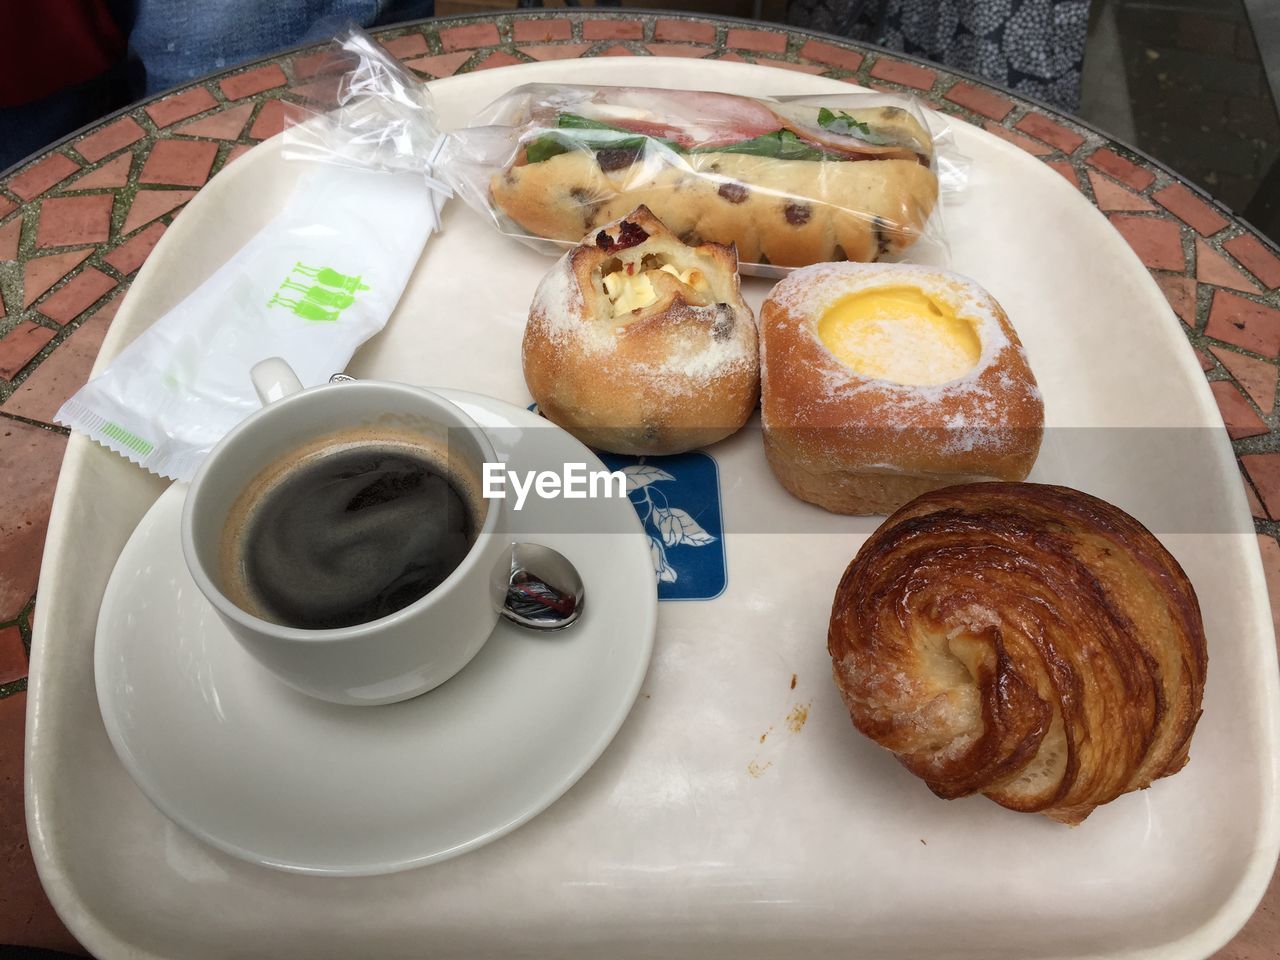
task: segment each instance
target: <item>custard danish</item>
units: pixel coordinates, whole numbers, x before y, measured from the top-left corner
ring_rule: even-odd
[[[1138,521],[1104,501],[1068,488],[1024,483],[980,483],[947,488],[922,495],[891,516],[864,545],[844,574],[836,593],[827,640],[836,682],[857,729],[893,752],[941,798],[954,798],[978,792],[1013,811],[1038,812],[1063,823],[1078,824],[1096,807],[1178,771],[1187,762],[1189,742],[1200,714],[1208,655],[1195,591],[1177,562]]]

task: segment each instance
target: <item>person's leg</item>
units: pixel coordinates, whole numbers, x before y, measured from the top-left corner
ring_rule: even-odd
[[[137,13],[129,39],[130,53],[141,69],[143,91],[150,94],[294,45],[327,39],[349,22],[368,27],[434,15],[434,0],[217,0],[137,0]]]

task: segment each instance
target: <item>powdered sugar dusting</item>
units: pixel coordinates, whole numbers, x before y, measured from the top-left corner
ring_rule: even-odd
[[[535,318],[549,338],[556,342],[568,337],[575,337],[583,325],[582,320],[584,302],[580,288],[570,264],[570,254],[565,254],[556,263],[539,284],[531,305],[531,318]]]
[[[768,298],[782,310],[772,321],[785,330],[776,339],[806,338],[817,351],[807,348],[799,355],[818,358],[805,376],[817,377],[822,389],[809,408],[792,411],[798,423],[833,426],[841,422],[839,412],[843,401],[868,392],[885,411],[885,418],[875,429],[892,433],[944,428],[936,449],[943,455],[1004,448],[1016,439],[1016,431],[1005,424],[1006,405],[1014,395],[1039,401],[1040,393],[1034,382],[1010,375],[1008,368],[1015,357],[1026,363],[1022,348],[1007,335],[994,300],[975,282],[962,276],[922,265],[896,264],[864,264],[843,262],[798,269],[776,285]],[[977,362],[959,378],[932,385],[913,385],[864,376],[839,361],[816,332],[819,319],[840,300],[857,293],[903,285],[914,287],[954,309],[956,316],[970,322],[981,346]],[[788,356],[770,357],[765,336],[760,363],[767,379],[769,364],[794,362]],[[833,453],[842,443],[837,431],[832,435]],[[765,429],[788,425],[770,423],[766,416]]]

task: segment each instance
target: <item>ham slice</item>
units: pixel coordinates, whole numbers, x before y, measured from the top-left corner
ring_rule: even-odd
[[[815,147],[855,159],[916,159],[928,165],[929,157],[927,150],[900,131],[876,123],[872,128],[878,139],[891,141],[883,144],[872,143],[854,136],[836,133],[823,127],[817,122],[818,108],[810,105],[793,105],[784,103],[776,106],[775,121]]]
[[[583,113],[591,118],[632,132],[673,141],[683,147],[714,147],[727,145],[777,131],[782,125],[778,117],[765,105],[749,98],[719,93],[675,91],[640,88],[621,88],[609,91],[608,102],[598,100],[584,106]]]
[[[545,116],[535,116],[536,121],[554,126],[554,116],[569,111],[621,130],[671,142],[684,149],[726,147],[785,129],[793,133],[802,141],[829,154],[854,160],[899,158],[918,160],[928,166],[931,159],[929,146],[909,129],[920,126],[913,120],[898,123],[886,115],[881,123],[875,116],[867,118],[881,144],[830,131],[817,122],[818,108],[811,105],[769,104],[743,96],[701,91],[677,91],[649,88],[620,87],[616,88],[582,88],[570,97],[549,100],[540,105]]]

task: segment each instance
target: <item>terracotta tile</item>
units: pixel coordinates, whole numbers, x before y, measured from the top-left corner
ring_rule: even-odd
[[[297,81],[305,81],[318,76],[345,72],[356,59],[325,46],[317,52],[295,57],[292,64],[293,75]]]
[[[271,64],[220,80],[219,86],[225,96],[231,100],[237,100],[284,85],[288,80],[279,65]]]
[[[516,43],[537,42],[547,42],[557,40],[569,40],[572,36],[572,25],[570,20],[561,18],[543,18],[541,19],[518,19],[513,21],[513,36]]]
[[[1216,364],[1212,357],[1211,357],[1198,348],[1192,348],[1195,354],[1203,372],[1207,373],[1215,368]]]
[[[19,628],[16,625],[0,629],[0,684],[9,683],[27,676],[28,666],[28,659]]]
[[[593,45],[584,43],[582,44],[557,44],[535,45],[521,48],[522,53],[537,60],[542,61],[565,59],[576,59]]]
[[[1196,195],[1186,186],[1180,183],[1174,183],[1153,193],[1153,199],[1200,233],[1206,236],[1214,234],[1227,225],[1228,220],[1210,205]]]
[[[1260,409],[1264,416],[1271,414],[1275,403],[1278,372],[1275,365],[1266,361],[1250,357],[1222,347],[1211,346],[1210,350],[1217,357],[1239,385]]]
[[[870,75],[879,79],[922,90],[931,89],[937,77],[936,71],[912,64],[883,57],[871,67]]]
[[[1197,300],[1197,284],[1193,279],[1181,274],[1163,273],[1156,272],[1153,276],[1177,316],[1188,327],[1194,329],[1196,322]]]
[[[66,436],[13,420],[4,419],[0,424],[0,489],[5,490],[6,506],[0,514],[0,620],[13,620],[28,603],[35,589],[54,487],[66,442]]]
[[[127,234],[186,203],[195,194],[195,190],[138,190],[132,204],[122,229],[122,233]]]
[[[197,115],[218,106],[216,98],[203,86],[197,86],[165,97],[145,107],[146,111],[156,125],[162,128]]]
[[[1267,519],[1266,511],[1255,491],[1252,484],[1241,469],[1241,480],[1252,517],[1260,519]],[[1276,543],[1273,539],[1271,543]]]
[[[726,47],[759,52],[776,53],[780,54],[786,51],[788,39],[785,33],[768,30],[754,30],[738,28],[729,28],[727,34]]]
[[[242,156],[253,148],[253,145],[243,144],[239,144],[232,147],[228,152],[223,164],[223,168]]]
[[[0,377],[11,381],[56,335],[55,331],[29,321],[23,321],[0,340]]]
[[[24,307],[29,306],[83,261],[91,255],[91,249],[31,258],[24,265],[24,298],[23,303]]]
[[[1096,206],[1105,211],[1149,211],[1157,209],[1150,201],[1109,178],[1090,170],[1086,171],[1095,196]]]
[[[301,86],[295,86],[290,89],[291,93],[328,107],[336,105],[344,78],[340,75],[332,75],[323,77]]]
[[[123,293],[117,295],[90,317],[50,354],[3,404],[3,411],[30,419],[52,424],[58,408],[86,382],[107,330],[123,299]]]
[[[831,65],[852,72],[857,71],[865,58],[861,53],[818,40],[808,40],[800,50],[799,55],[806,59]]]
[[[86,267],[83,271],[55,293],[43,301],[37,308],[42,315],[62,325],[66,324],[77,317],[106,293],[117,286],[117,281],[93,267]]]
[[[114,199],[113,194],[91,194],[82,196],[48,198],[42,201],[37,227],[36,244],[40,248],[103,243],[108,239],[112,206]]]
[[[1237,345],[1264,355],[1274,357],[1280,354],[1280,310],[1253,302],[1231,292],[1219,289],[1214,292],[1205,334],[1216,339]]]
[[[1085,140],[1084,136],[1038,113],[1029,112],[1014,124],[1017,129],[1041,140],[1068,154],[1073,153]]]
[[[713,45],[716,41],[716,27],[710,23],[679,19],[660,19],[655,23],[654,39],[658,41],[681,42],[692,42]]]
[[[0,219],[4,218],[19,206],[15,202],[0,194]]]
[[[689,44],[667,43],[652,43],[645,46],[654,56],[665,57],[698,58],[704,57],[712,51],[707,47]],[[525,49],[521,52],[530,53],[529,49]]]
[[[77,163],[61,153],[54,153],[32,164],[11,179],[8,184],[8,189],[24,200],[30,200],[34,198],[81,169]]]
[[[12,261],[16,259],[23,221],[23,217],[17,217],[0,227],[0,262]]]
[[[471,51],[459,52],[430,57],[419,58],[414,60],[406,61],[406,65],[416,70],[438,78],[452,76],[473,55]]]
[[[1102,148],[1091,154],[1086,162],[1090,165],[1136,190],[1145,190],[1155,179],[1154,173],[1123,158],[1107,148]]]
[[[599,57],[628,57],[637,55],[630,49],[620,44],[614,44],[595,55]],[[726,59],[732,57],[732,55],[727,55],[720,59]]]
[[[1058,161],[1046,160],[1046,165],[1053,169],[1079,191],[1081,187],[1074,165],[1067,161]]]
[[[145,161],[138,182],[145,184],[167,184],[200,187],[207,181],[218,148],[216,143],[200,141],[174,140],[160,140],[155,143]]]
[[[1237,266],[1211,247],[1198,236],[1195,243],[1196,253],[1196,277],[1198,281],[1257,294],[1261,291],[1259,287],[1247,278]]]
[[[1259,495],[1270,518],[1275,519],[1280,517],[1280,453],[1242,455],[1240,460]]]
[[[97,169],[74,178],[63,188],[61,192],[80,190],[112,188],[118,188],[126,185],[134,157],[131,153],[126,152],[105,163]]]
[[[1268,433],[1269,429],[1266,423],[1258,416],[1239,389],[1231,381],[1213,381],[1210,386],[1218,405],[1230,439],[1236,440]]]
[[[986,121],[983,125],[985,130],[1035,156],[1042,157],[1052,154],[1051,148],[1040,142],[1013,132],[992,121]]]
[[[105,262],[122,274],[127,276],[137,270],[145,260],[167,228],[163,223],[153,223],[152,225],[134,235],[114,250],[104,256]]]
[[[957,82],[944,94],[945,98],[972,111],[994,120],[1003,120],[1012,109],[1014,105],[1012,101],[988,89],[964,82]]]
[[[126,116],[88,135],[74,144],[76,150],[87,160],[92,163],[138,141],[146,135],[145,131],[132,117]]]
[[[794,71],[812,75],[820,75],[826,73],[829,68],[822,65],[796,63],[784,60],[777,60],[760,58],[758,62],[762,65]]]
[[[643,40],[643,24],[638,21],[618,19],[612,20],[590,20],[583,22],[581,34],[584,40]]]
[[[1181,243],[1181,232],[1179,226],[1171,221],[1149,217],[1113,215],[1109,219],[1148,268],[1182,271],[1186,265]]]
[[[479,70],[501,67],[520,64],[526,62],[509,53],[499,50],[491,53],[480,62],[474,69]]]
[[[498,44],[500,40],[497,25],[490,23],[480,23],[442,30],[438,33],[445,53],[461,50],[469,50]]]
[[[1280,286],[1280,258],[1256,237],[1247,233],[1223,243],[1224,248],[1269,288]]]
[[[1280,546],[1274,538],[1263,534],[1257,535],[1268,590],[1272,615],[1274,624],[1280,627]],[[1235,953],[1235,960],[1265,960],[1268,947],[1264,947],[1255,952],[1246,948],[1247,952]],[[1219,960],[1234,960],[1231,956],[1232,949],[1229,945],[1224,952],[1214,956]],[[1264,915],[1269,912],[1268,906],[1265,902],[1259,910]]]
[[[296,104],[273,98],[263,104],[249,131],[249,138],[263,140],[282,132],[287,126],[293,125],[307,115],[308,111]]]
[[[193,136],[225,140],[235,140],[239,138],[254,108],[254,103],[247,103],[228,108],[201,119],[192,121],[175,128],[174,133],[186,136]]]
[[[425,55],[430,51],[426,37],[420,33],[410,33],[390,40],[381,41],[381,45],[394,57],[401,59],[417,56]]]

